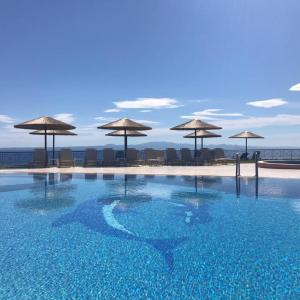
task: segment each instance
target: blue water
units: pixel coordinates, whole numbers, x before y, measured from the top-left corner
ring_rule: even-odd
[[[252,179],[244,179],[239,183],[233,179],[217,177],[130,176],[98,175],[7,175],[1,174],[0,182],[0,299],[300,299],[300,195],[299,180],[260,179],[258,183]]]

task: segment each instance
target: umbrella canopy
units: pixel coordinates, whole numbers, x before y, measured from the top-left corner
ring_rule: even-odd
[[[223,128],[212,124],[211,124],[204,122],[198,119],[194,119],[189,121],[171,128],[169,129],[174,130],[214,130],[221,129]]]
[[[237,134],[229,137],[232,138],[248,138],[246,139],[251,138],[265,138],[257,134],[253,133],[249,131],[242,131],[244,132],[239,132],[241,133]]]
[[[223,128],[212,124],[211,124],[204,122],[198,119],[194,119],[184,123],[171,128],[169,129],[174,130],[193,130],[194,132],[194,157],[196,160],[197,152],[197,140],[196,131],[199,130],[216,130],[221,129]]]
[[[130,136],[127,132],[129,131],[144,130],[151,130],[152,128],[150,127],[126,118],[124,118],[109,123],[104,125],[98,126],[99,129],[108,129],[120,131],[123,131],[123,135],[122,132],[117,133],[117,135],[114,134],[113,136],[124,136],[124,158],[126,163],[127,157],[127,137]]]
[[[235,135],[228,137],[231,138],[244,138],[246,143],[245,148],[245,152],[246,158],[248,155],[248,139],[258,139],[265,138],[257,134],[253,133],[249,131],[244,131],[242,132],[241,132]]]
[[[111,132],[105,135],[108,136],[116,136],[116,137],[120,136],[124,136],[126,135],[132,137],[138,137],[147,136],[147,135],[136,130],[126,130],[126,133],[125,130],[118,130],[116,131]]]
[[[212,132],[205,130],[199,130],[197,131],[192,133],[184,136],[184,138],[201,138],[201,147],[203,150],[203,139],[206,138],[212,138],[221,137],[221,135],[216,134]]]
[[[194,137],[201,138],[209,138],[220,137],[222,136],[215,133],[205,130],[199,130],[195,132],[197,133],[195,134],[194,132],[190,134],[184,136],[184,138],[196,138]]]
[[[57,135],[66,136],[76,136],[77,134],[73,132],[66,130],[49,130],[48,132],[47,130],[47,135],[53,136]],[[43,130],[38,130],[36,131],[30,132],[30,134],[35,135],[43,135],[45,134]]]
[[[123,118],[109,123],[104,125],[98,126],[99,129],[103,129],[120,130],[151,130],[152,128],[148,126],[146,126],[142,124],[126,118]]]
[[[77,134],[73,132],[66,130],[48,130],[46,133],[46,135],[51,136],[53,137],[52,146],[52,156],[53,160],[55,156],[55,136],[59,135],[60,136],[77,136]],[[45,132],[42,130],[39,130],[35,131],[29,133],[32,135],[45,135]],[[54,165],[54,160],[53,163]]]
[[[26,129],[39,130],[68,130],[75,129],[75,127],[71,125],[58,120],[51,117],[45,116],[46,117],[42,117],[21,123],[14,126],[16,128]]]
[[[47,130],[66,130],[75,129],[75,127],[69,124],[63,122],[59,120],[53,118],[51,117],[46,116],[31,120],[13,126],[16,128],[25,129],[39,130],[43,130],[44,132],[44,145],[46,156],[45,162],[45,166],[47,166],[48,162],[47,149]]]

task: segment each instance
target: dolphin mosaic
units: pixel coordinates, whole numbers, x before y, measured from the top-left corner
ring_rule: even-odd
[[[132,240],[148,244],[155,248],[161,255],[164,259],[170,271],[173,270],[174,263],[174,259],[172,251],[182,243],[186,241],[186,237],[174,239],[149,239],[141,237],[137,234],[126,228],[126,227],[119,223],[114,214],[118,206],[121,202],[121,200],[117,200],[114,196],[112,199],[104,201],[93,200],[89,200],[82,203],[73,211],[64,215],[63,215],[52,223],[52,227],[58,227],[74,223],[79,223],[88,228],[103,235],[110,236],[125,240]]]

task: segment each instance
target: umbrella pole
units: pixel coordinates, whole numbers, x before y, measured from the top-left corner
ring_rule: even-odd
[[[45,155],[45,166],[46,168],[48,164],[48,160],[47,145],[47,130],[45,127],[44,134],[44,139]]]
[[[53,133],[53,138],[52,153],[52,160],[54,166],[55,164],[55,136]]]
[[[203,136],[201,139],[201,148],[203,151]]]
[[[246,137],[246,153],[245,151],[246,155],[246,158],[248,158],[248,140]]]
[[[195,135],[194,148],[194,157],[196,160],[197,154],[197,143],[196,130],[194,130]]]
[[[125,165],[127,165],[127,135],[126,128],[124,134],[125,134],[124,137],[124,155]]]

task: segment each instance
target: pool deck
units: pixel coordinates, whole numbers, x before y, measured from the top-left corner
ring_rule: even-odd
[[[31,169],[4,169],[0,170],[0,173],[76,173],[118,174],[152,175],[173,175],[202,176],[235,176],[235,165],[215,165],[213,166],[148,166],[126,167],[82,167],[60,168],[55,167]],[[263,169],[259,169],[259,177],[266,178],[281,178],[300,179],[300,170]],[[255,176],[255,164],[241,164],[241,177],[251,177]]]

